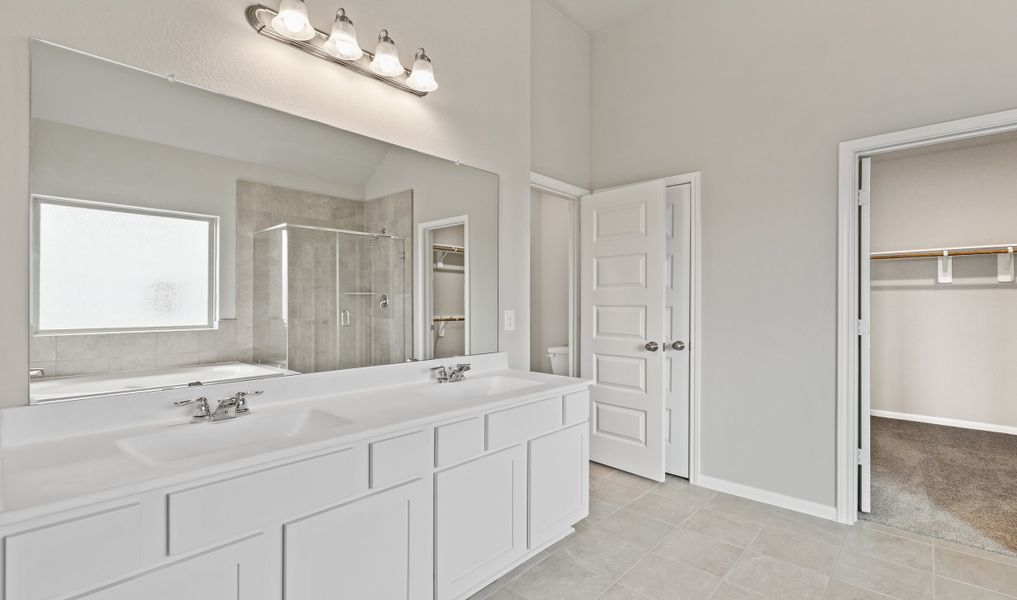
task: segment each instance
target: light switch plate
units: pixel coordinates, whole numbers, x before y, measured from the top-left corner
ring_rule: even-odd
[[[515,311],[510,310],[506,310],[504,313],[504,331],[514,331],[516,327],[515,322]]]

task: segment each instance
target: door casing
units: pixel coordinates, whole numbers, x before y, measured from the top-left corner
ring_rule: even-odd
[[[1017,130],[1017,109],[908,129],[842,142],[839,146],[838,181],[837,317],[836,398],[836,519],[843,523],[851,524],[857,521],[861,480],[859,473],[859,458],[864,456],[869,441],[862,439],[862,419],[869,418],[860,414],[861,402],[861,341],[858,322],[861,267],[859,259],[859,235],[863,226],[859,215],[860,159],[890,152]]]

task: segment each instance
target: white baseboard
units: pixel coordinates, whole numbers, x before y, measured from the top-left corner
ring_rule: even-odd
[[[826,505],[781,494],[704,475],[700,475],[697,485],[710,489],[753,500],[817,517],[832,520],[837,520],[837,510],[835,505]]]
[[[910,421],[946,426],[993,432],[1017,435],[1017,427],[972,421],[929,416],[872,409],[870,413],[871,416]]]

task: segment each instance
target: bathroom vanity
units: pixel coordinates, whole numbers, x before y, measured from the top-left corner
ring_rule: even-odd
[[[0,514],[0,535],[3,539],[3,600],[86,599],[92,600],[353,599],[455,599],[467,597],[573,530],[571,526],[588,514],[588,381],[508,370],[505,354],[467,358],[473,369],[462,382],[436,384],[429,369],[447,361],[422,362],[252,382],[203,386],[200,394],[214,400],[255,385],[264,393],[249,398],[250,415],[218,422],[189,422],[194,407],[172,405],[196,395],[188,389],[3,410],[3,510]]]

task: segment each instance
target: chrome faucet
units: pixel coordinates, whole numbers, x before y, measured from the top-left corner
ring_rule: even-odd
[[[192,417],[192,422],[216,422],[234,419],[251,413],[247,403],[247,396],[263,394],[262,390],[255,391],[238,392],[232,396],[219,401],[215,410],[211,411],[207,398],[203,397],[175,402],[174,405],[181,406],[197,403],[195,413]]]
[[[447,368],[443,366],[434,367],[430,370],[436,374],[438,383],[457,382],[462,382],[465,378],[465,372],[471,369],[471,365],[459,363],[455,367]]]
[[[471,366],[468,364],[458,364],[448,372],[448,378],[449,382],[459,382],[465,380],[465,372],[470,370]]]

